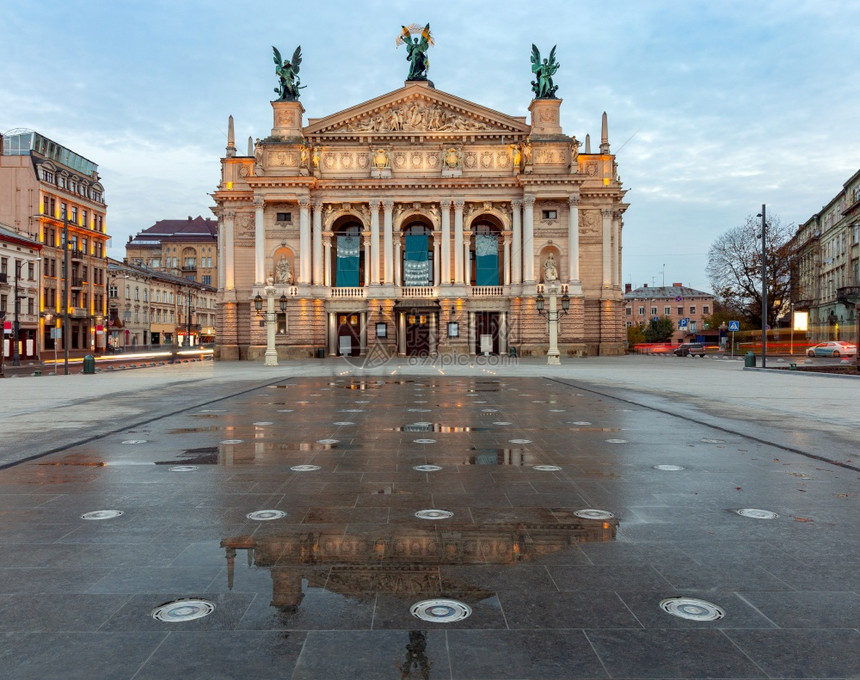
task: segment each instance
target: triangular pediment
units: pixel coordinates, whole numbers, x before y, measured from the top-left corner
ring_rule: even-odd
[[[408,83],[405,87],[323,118],[309,119],[308,124],[303,130],[304,136],[319,135],[346,136],[381,136],[428,135],[433,136],[486,135],[528,135],[531,130],[524,117],[510,116],[436,89],[425,83]]]

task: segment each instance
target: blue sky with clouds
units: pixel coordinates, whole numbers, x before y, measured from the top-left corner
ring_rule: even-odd
[[[272,127],[271,101],[276,83],[271,45],[288,54],[301,43],[304,57],[301,74],[306,117],[321,117],[401,87],[408,71],[403,48],[394,48],[400,25],[430,22],[436,42],[430,53],[430,76],[437,88],[512,115],[526,115],[531,97],[529,55],[532,42],[545,52],[557,43],[561,68],[556,77],[564,132],[599,142],[601,113],[607,111],[611,143],[630,206],[625,216],[623,280],[637,285],[679,282],[709,291],[705,268],[709,244],[719,234],[758,212],[762,203],[788,223],[803,222],[831,198],[860,166],[860,94],[856,72],[860,59],[860,4],[853,0],[636,0],[546,0],[536,3],[466,0],[419,3],[392,0],[300,2],[260,0],[250,3],[186,0],[127,2],[123,0],[4,0],[0,64],[0,130],[32,128],[96,162],[106,189],[112,256],[122,258],[126,239],[160,219],[207,215],[226,143],[227,117],[233,114],[240,153],[249,137],[264,137]]]

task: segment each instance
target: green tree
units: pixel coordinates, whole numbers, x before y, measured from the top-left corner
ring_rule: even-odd
[[[675,330],[675,323],[669,316],[661,316],[656,321],[652,318],[644,329],[645,340],[652,343],[667,342],[672,336]]]
[[[638,344],[646,342],[644,331],[645,326],[644,322],[636,325],[627,326],[627,337],[628,347],[631,348]]]

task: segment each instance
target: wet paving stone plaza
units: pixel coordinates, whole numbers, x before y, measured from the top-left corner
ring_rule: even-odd
[[[113,430],[0,469],[0,677],[12,679],[413,678],[454,679],[674,678],[860,678],[860,473],[854,466],[818,460],[736,432],[614,396],[567,378],[500,376],[332,376],[275,378],[220,386],[156,416],[115,422]]]

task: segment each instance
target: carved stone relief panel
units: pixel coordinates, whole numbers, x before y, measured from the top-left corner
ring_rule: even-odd
[[[243,212],[238,214],[236,218],[237,232],[238,236],[243,237],[249,236],[253,238],[255,231],[255,220],[254,213],[250,212]]]
[[[423,104],[417,101],[413,101],[387,106],[373,113],[367,114],[338,127],[332,129],[333,131],[391,133],[416,131],[428,132],[461,131],[465,132],[484,131],[494,129],[485,122],[434,103]]]

